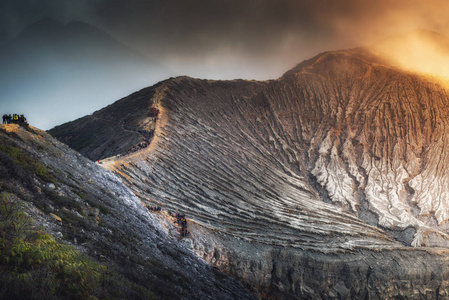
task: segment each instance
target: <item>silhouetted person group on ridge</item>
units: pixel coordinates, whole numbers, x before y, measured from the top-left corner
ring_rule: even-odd
[[[152,207],[154,206],[147,206],[147,209],[150,211],[161,211],[161,207],[157,206]]]
[[[143,141],[136,145],[128,149],[124,152],[120,154],[116,155],[119,157],[123,157],[128,155],[139,151],[149,146],[154,135],[154,130],[151,130],[148,135],[148,138],[147,136],[143,136]]]
[[[3,124],[27,124],[27,120],[23,114],[22,115],[16,114],[10,115],[12,114],[4,114],[2,118],[3,118]]]
[[[169,215],[172,217],[176,218],[175,224],[176,223],[182,226],[181,227],[180,233],[182,237],[186,237],[190,236],[190,232],[187,229],[187,221],[186,217],[184,213],[181,213],[169,212]],[[157,206],[147,206],[148,211],[152,211],[156,212],[161,211],[161,207]]]

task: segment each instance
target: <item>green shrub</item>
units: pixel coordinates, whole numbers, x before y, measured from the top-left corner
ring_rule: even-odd
[[[30,218],[24,213],[24,209],[17,200],[12,200],[13,196],[2,192],[0,196],[0,211],[1,215],[0,226],[0,261],[2,268],[10,271],[10,286],[14,286],[14,290],[7,292],[16,294],[27,293],[37,287],[45,290],[51,295],[72,297],[76,298],[89,296],[97,286],[101,286],[102,280],[107,274],[107,268],[93,261],[80,253],[73,247],[59,243],[49,235],[32,227]]]
[[[3,299],[108,299],[142,298],[149,299],[155,297],[148,289],[132,282],[78,251],[72,246],[59,243],[52,237],[46,233],[32,226],[32,220],[25,212],[26,208],[16,196],[4,192],[0,194],[0,268],[1,272],[0,281],[0,294]]]
[[[2,250],[2,265],[9,267],[13,270],[13,274],[12,278],[16,280],[18,284],[28,288],[36,284],[42,286],[52,295],[75,297],[88,297],[101,282],[107,271],[106,267],[92,261],[75,250],[73,247],[60,244],[54,240],[51,236],[42,232],[35,232],[31,238],[16,240],[11,247]],[[46,276],[42,277],[43,272]]]

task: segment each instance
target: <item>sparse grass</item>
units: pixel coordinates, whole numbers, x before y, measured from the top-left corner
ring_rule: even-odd
[[[86,200],[86,194],[77,189],[72,189],[72,193],[73,191],[77,196],[78,194],[78,197],[84,200]]]
[[[93,261],[80,253],[71,246],[60,244],[52,237],[40,230],[34,229],[31,225],[31,219],[25,214],[23,206],[9,194],[3,193],[0,196],[0,212],[2,217],[0,221],[0,261],[3,270],[9,271],[8,282],[5,293],[10,296],[14,295],[20,298],[28,298],[28,293],[40,293],[44,291],[50,296],[59,296],[71,298],[87,297],[94,293],[95,289],[101,285],[108,273],[106,267]]]
[[[104,220],[102,215],[119,214],[105,200],[110,195],[113,199],[114,195],[103,188],[92,191],[83,187],[83,183],[77,182],[75,177],[47,167],[39,161],[40,154],[35,154],[27,148],[21,148],[22,142],[5,138],[0,140],[0,206],[0,299],[156,299],[153,293],[166,293],[170,286],[162,288],[159,282],[143,282],[134,270],[135,264],[153,268],[135,252],[142,242],[137,235],[132,234],[107,235],[111,242],[117,244],[119,249],[125,248],[127,254],[123,262],[116,264],[114,259],[122,258],[122,251],[103,242],[90,239],[90,232],[108,233],[105,227],[113,229],[114,234],[119,231]],[[28,208],[32,205],[46,214],[53,213],[61,217],[62,221],[58,230],[63,234],[64,242],[55,239],[41,229],[33,227]],[[89,243],[88,249],[104,255],[100,262],[80,252],[75,248],[64,243],[73,241],[76,237],[76,244]],[[94,218],[87,212],[83,219],[74,210],[83,215],[84,204],[100,210],[100,219]],[[49,188],[48,181],[61,188],[56,190]],[[170,274],[165,274],[165,269],[160,271],[165,275],[164,280],[168,280]],[[73,178],[71,185],[66,182]],[[35,145],[37,150],[45,150]],[[67,186],[72,191],[66,193]],[[82,201],[76,201],[77,195]]]
[[[145,288],[129,281],[109,270],[106,266],[91,259],[71,246],[58,243],[54,238],[44,232],[33,227],[30,217],[25,213],[26,209],[15,196],[2,192],[0,196],[0,265],[2,272],[0,278],[0,295],[5,299],[96,299],[100,298],[109,299],[134,297],[149,299],[154,298],[152,293]]]

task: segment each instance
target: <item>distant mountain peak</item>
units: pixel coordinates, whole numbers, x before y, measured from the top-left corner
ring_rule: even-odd
[[[329,78],[338,78],[352,76],[361,76],[366,72],[370,65],[377,64],[382,64],[383,62],[380,58],[372,54],[371,52],[364,48],[355,48],[355,49],[332,51],[321,53],[310,59],[303,61],[293,68],[286,72],[283,76],[284,77],[306,73],[312,73]]]
[[[45,35],[54,34],[61,31],[64,25],[61,23],[51,18],[47,17],[36,22],[31,24],[24,29],[19,35],[18,38],[22,38]]]
[[[51,18],[46,17],[36,22],[31,24],[27,27],[19,34],[18,38],[31,38],[47,36],[61,35],[74,34],[72,33],[83,34],[87,34],[91,35],[93,34],[106,36],[113,39],[109,34],[95,26],[85,22],[79,21],[74,21],[64,24],[55,20]]]
[[[304,73],[315,73],[321,76],[336,78],[362,75],[370,65],[382,65],[416,73],[433,75],[436,76],[449,77],[449,37],[427,29],[417,29],[404,33],[391,36],[381,40],[369,46],[351,49],[323,52],[310,59],[304,61],[285,73],[283,77]]]
[[[108,33],[101,29],[91,24],[85,22],[77,21],[73,21],[68,23],[65,25],[65,30],[71,32],[75,31],[80,32],[93,32],[107,36],[108,36],[112,38]]]
[[[63,25],[61,22],[59,22],[52,18],[48,17],[45,17],[39,20],[34,23],[32,23],[29,27],[50,27],[59,27]]]
[[[0,98],[5,99],[16,99],[15,105],[26,102],[29,111],[23,111],[28,115],[30,120],[39,120],[43,123],[35,125],[45,128],[50,128],[45,123],[52,119],[53,126],[64,121],[78,117],[74,112],[81,110],[85,113],[97,109],[130,92],[155,83],[174,74],[165,67],[119,41],[108,33],[97,27],[83,22],[74,22],[63,24],[52,19],[46,18],[30,25],[16,38],[10,41],[0,49]],[[48,111],[42,103],[47,103],[54,107],[60,107],[59,120],[43,117]],[[34,103],[40,103],[38,108]],[[38,109],[43,112],[37,114]]]

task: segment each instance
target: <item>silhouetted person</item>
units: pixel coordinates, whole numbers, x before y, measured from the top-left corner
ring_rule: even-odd
[[[6,124],[7,122],[7,117],[8,117],[5,113],[3,116],[3,124]]]
[[[187,237],[191,234],[190,233],[187,229],[188,228],[184,227],[181,229],[181,236],[183,237]]]
[[[12,121],[12,116],[13,115],[9,114],[7,119],[7,123],[10,124]]]

